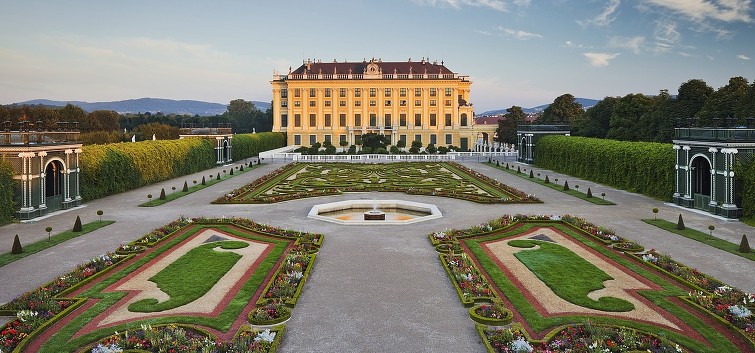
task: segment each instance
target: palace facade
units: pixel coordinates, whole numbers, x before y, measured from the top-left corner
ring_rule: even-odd
[[[390,137],[391,145],[395,145],[402,139],[408,148],[417,139],[425,146],[430,143],[440,146],[457,146],[464,150],[472,149],[479,136],[475,128],[473,108],[469,100],[471,82],[468,77],[452,72],[441,63],[426,61],[384,62],[380,59],[360,62],[316,62],[309,60],[286,75],[274,74],[271,82],[273,97],[273,132],[287,132],[287,144],[308,146],[329,141],[335,146],[340,146],[343,140],[349,145],[357,145],[361,135],[368,133],[377,133]]]

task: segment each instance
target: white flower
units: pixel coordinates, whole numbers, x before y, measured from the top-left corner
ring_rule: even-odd
[[[520,337],[515,340],[511,342],[511,348],[513,352],[522,353],[529,352],[533,352],[533,347],[522,337]]]
[[[657,259],[654,255],[650,254],[647,254],[642,256],[642,259],[647,262],[651,262],[655,263],[657,260]]]
[[[115,344],[111,344],[106,346],[102,344],[98,344],[97,346],[93,348],[91,352],[94,353],[119,353],[123,352],[123,349],[119,347],[119,346]]]
[[[555,215],[554,215],[550,216],[551,221],[552,220],[556,220],[555,221],[561,220],[561,216]]]
[[[742,305],[731,305],[733,306],[729,306],[728,310],[734,317],[739,318],[744,318],[748,317],[752,315],[751,311],[746,307]]]
[[[275,332],[272,332],[268,329],[258,333],[254,339],[255,342],[259,342],[262,341],[266,342],[271,343],[274,341],[276,334]]]
[[[24,322],[27,320],[38,316],[38,312],[29,310],[22,310],[17,313],[17,319],[22,322]]]

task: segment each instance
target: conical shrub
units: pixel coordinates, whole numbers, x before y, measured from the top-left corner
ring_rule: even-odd
[[[183,192],[187,192],[189,191],[187,181],[185,181],[182,189]]]
[[[678,221],[676,228],[678,230],[683,230],[687,227],[685,227],[683,219],[681,214],[679,214]]]
[[[534,178],[534,175],[532,169],[531,171],[530,169],[529,178]]]
[[[218,180],[220,180],[220,174],[218,171],[216,178]]]
[[[166,198],[166,196],[164,188],[162,188],[161,191],[159,198],[161,200],[165,200]]]
[[[16,234],[14,240],[11,252],[13,254],[21,254],[23,251],[18,234]]]
[[[234,175],[234,170],[232,167],[229,174],[231,175]]]
[[[204,176],[203,176],[201,181],[201,185],[206,185],[206,180]]]
[[[550,183],[548,175],[546,175],[544,183],[545,182],[546,183]]]
[[[588,198],[592,198],[593,196],[590,188],[588,186],[587,196]]]
[[[245,166],[241,165],[239,170],[242,171],[244,171],[244,167]]]
[[[749,245],[748,240],[745,234],[743,234],[742,237],[739,248],[739,252],[744,253],[748,253],[752,250],[751,249]],[[15,243],[14,246],[15,248]]]
[[[521,173],[521,170],[519,166],[517,166],[517,173]]]
[[[75,232],[80,232],[83,230],[81,221],[80,216],[77,215],[77,217],[72,231]]]
[[[506,166],[506,169],[509,169],[509,165],[507,162],[505,166]]]
[[[568,183],[568,181],[565,181],[564,183],[563,190],[565,191],[569,191],[570,189]]]

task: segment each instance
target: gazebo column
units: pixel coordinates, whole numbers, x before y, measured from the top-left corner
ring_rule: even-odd
[[[44,161],[44,157],[47,156],[47,152],[43,151],[38,153],[40,164],[40,175],[39,173],[40,181],[40,198],[39,209],[46,209],[46,170]]]
[[[711,176],[710,177],[710,193],[711,197],[709,202],[709,206],[714,208],[717,206],[716,183],[716,177],[717,173],[716,166],[716,157],[718,149],[714,147],[710,147],[707,151],[711,153],[711,164],[712,164],[710,172]]]
[[[682,147],[678,145],[674,145],[673,148],[675,151],[675,191],[673,195],[674,197],[678,198],[681,194],[681,190],[679,170],[680,169],[679,160],[680,154],[679,152],[681,148]]]
[[[74,152],[75,152],[76,162],[76,170],[75,168],[76,176],[76,190],[75,194],[76,194],[75,198],[76,200],[80,200],[82,199],[80,195],[80,187],[81,171],[79,163],[79,157],[83,150],[79,149],[75,149]]]

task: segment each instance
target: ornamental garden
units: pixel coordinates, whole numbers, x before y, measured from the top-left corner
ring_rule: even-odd
[[[458,330],[474,327],[489,352],[740,352],[755,351],[755,296],[740,291],[653,250],[627,240],[613,231],[572,216],[504,215],[469,229],[440,229],[428,235],[428,248],[433,246],[462,307],[467,308],[471,320]],[[303,289],[327,235],[267,226],[245,218],[180,218],[89,262],[43,286],[0,307],[2,314],[16,316],[0,330],[0,352],[274,352],[286,335],[286,321],[297,314],[296,302],[308,292]],[[352,192],[383,191],[451,198],[480,203],[518,203],[541,202],[536,198],[455,163],[321,164],[292,163],[226,194],[213,203],[269,203]]]

